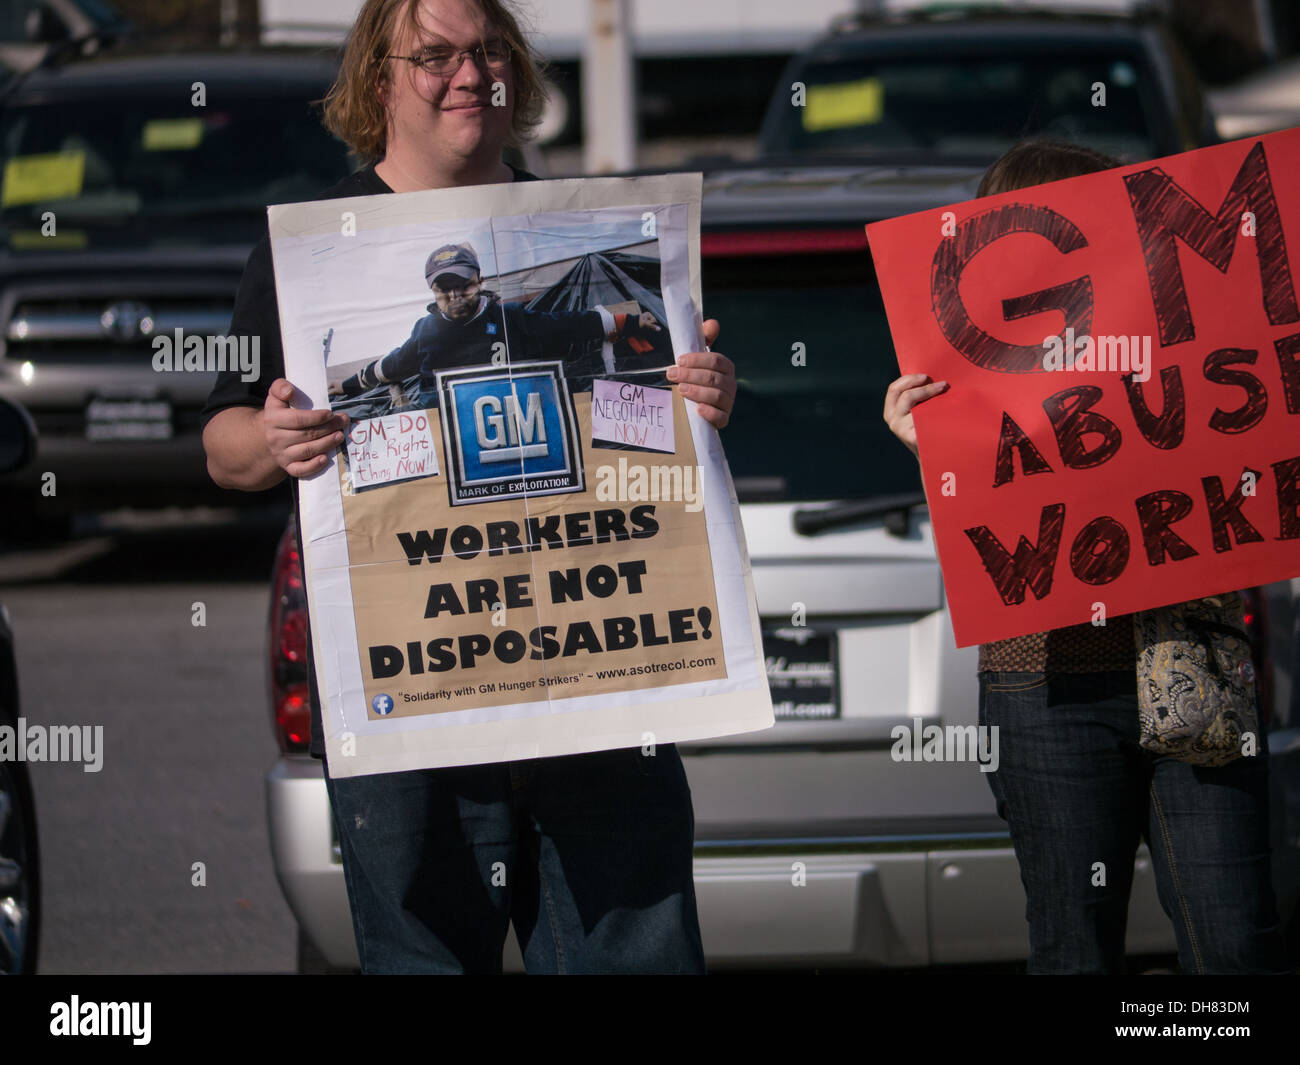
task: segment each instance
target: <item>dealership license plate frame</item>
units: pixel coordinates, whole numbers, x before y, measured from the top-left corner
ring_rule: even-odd
[[[783,620],[779,623],[763,622],[762,636],[770,690],[777,722],[837,721],[842,719],[842,701],[840,695],[840,672],[838,660],[838,630],[833,627],[814,624],[793,626]],[[805,666],[805,670],[779,667],[782,659],[786,667]],[[829,707],[829,712],[817,712],[818,707]]]
[[[118,395],[106,393],[93,394],[85,407],[85,438],[91,441],[156,441],[173,439],[175,435],[174,408],[170,400],[156,394],[146,395]]]

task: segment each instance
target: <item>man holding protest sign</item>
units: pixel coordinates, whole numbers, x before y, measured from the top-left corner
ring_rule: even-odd
[[[499,971],[507,926],[514,923],[529,971],[700,972],[703,961],[693,887],[693,816],[685,774],[673,745],[634,749],[498,764],[335,778],[326,770],[363,971]],[[327,198],[531,180],[501,161],[506,142],[526,136],[537,121],[542,93],[534,52],[502,0],[366,0],[355,22],[327,108],[327,123],[362,157],[379,160],[323,194]],[[343,441],[347,415],[293,408],[294,386],[283,378],[244,386],[232,375],[222,375],[205,411],[204,439],[211,476],[223,486],[253,491],[320,472]],[[264,367],[282,368],[278,310],[267,239],[250,257],[230,331],[261,334]],[[683,355],[666,373],[707,422],[725,426],[735,395],[734,367],[724,356],[708,351]],[[314,670],[310,662],[314,753],[324,756]],[[713,343],[719,328],[712,320],[704,326],[705,343]]]
[[[1136,846],[1145,835],[1152,854],[1160,900],[1175,927],[1181,967],[1188,973],[1281,972],[1285,967],[1269,861],[1267,750],[1262,732],[1238,736],[1244,749],[1221,765],[1151,753],[1139,720],[1139,683],[1156,684],[1161,677],[1138,672],[1146,632],[1129,613],[1109,617],[1102,601],[1088,622],[980,643],[980,724],[1000,730],[1001,768],[988,778],[1001,816],[1008,821],[1027,897],[1031,973],[1123,972],[1125,928]],[[1076,145],[1029,141],[1014,148],[988,170],[978,192],[981,197],[1113,169],[1119,162]],[[951,390],[948,382],[909,372],[890,384],[883,414],[892,431],[919,457],[912,410]],[[1023,478],[1052,471],[1049,462],[1005,412],[993,479],[995,487],[1015,480],[1011,452],[1019,455]],[[998,370],[993,358],[1022,358],[1020,373],[1049,368],[1050,338],[1037,350],[977,343],[961,353],[985,370]],[[1002,302],[1006,319],[1058,308],[1073,325],[1084,289],[1076,281],[1071,302],[1065,285],[1036,294],[1056,300],[1024,298]],[[950,585],[982,559],[990,579],[1007,579],[988,562],[987,546],[973,526],[964,528],[976,557],[944,566]],[[1168,420],[1181,397],[1178,370],[1161,370],[1166,400],[1159,420]],[[1117,578],[1124,565],[1090,573],[1076,542],[1073,560],[1097,589]],[[1167,295],[1178,260],[1164,257],[1150,281]],[[1050,594],[1054,565],[1045,563],[1030,579],[1037,599]],[[1151,375],[1132,365],[1123,367],[1128,397]],[[1110,423],[1097,415],[1072,440],[1090,431],[1108,441]],[[1228,716],[1253,716],[1254,688]],[[950,490],[927,491],[937,519]],[[1173,431],[1146,437],[1157,448],[1172,447]],[[1187,605],[1138,614],[1140,618],[1179,614]],[[1114,552],[1114,529],[1092,558]],[[1098,402],[1094,394],[1077,394],[1079,411]],[[1076,457],[1079,470],[1106,460]],[[1249,207],[1267,202],[1257,184]],[[1016,557],[1035,549],[1022,537]],[[1230,194],[1220,218],[1235,207]],[[1250,539],[1234,524],[1239,543]],[[1052,396],[1043,405],[1051,419]],[[1062,462],[1071,466],[1062,441]]]

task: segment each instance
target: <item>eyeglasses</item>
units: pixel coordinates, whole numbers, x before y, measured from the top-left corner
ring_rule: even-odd
[[[414,63],[430,75],[446,77],[459,71],[466,57],[470,57],[476,64],[480,64],[491,70],[502,70],[511,60],[512,50],[504,41],[493,41],[464,50],[458,50],[448,47],[431,48],[416,56],[405,56],[389,55],[384,58],[405,60]]]

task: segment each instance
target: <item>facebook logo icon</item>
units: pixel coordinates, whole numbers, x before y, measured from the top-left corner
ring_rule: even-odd
[[[375,713],[381,716],[386,716],[391,713],[395,706],[393,698],[387,694],[382,693],[375,696],[372,700],[372,707]]]

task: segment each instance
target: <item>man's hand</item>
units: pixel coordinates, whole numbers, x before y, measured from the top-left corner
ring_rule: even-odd
[[[908,374],[897,379],[888,386],[885,400],[883,416],[891,431],[919,458],[913,417],[911,412],[916,405],[948,390],[949,384],[943,381],[931,383],[927,374]]]
[[[651,312],[643,311],[638,318],[638,328],[643,331],[648,331],[657,332],[662,330],[657,320]]]
[[[345,394],[341,382],[332,382],[327,387],[327,396],[344,396]]]
[[[263,411],[263,424],[268,448],[275,462],[290,476],[300,478],[316,474],[328,463],[328,454],[343,443],[350,420],[347,415],[327,410],[302,410],[291,407],[290,403],[295,393],[295,387],[282,377],[271,384]]]
[[[678,384],[683,398],[697,402],[697,412],[719,430],[727,425],[735,401],[736,389],[735,367],[731,360],[717,352],[706,351],[682,354],[677,360],[677,364],[667,370],[666,375],[670,381]],[[720,331],[719,322],[711,319],[703,323],[705,344],[710,347],[716,340]]]

